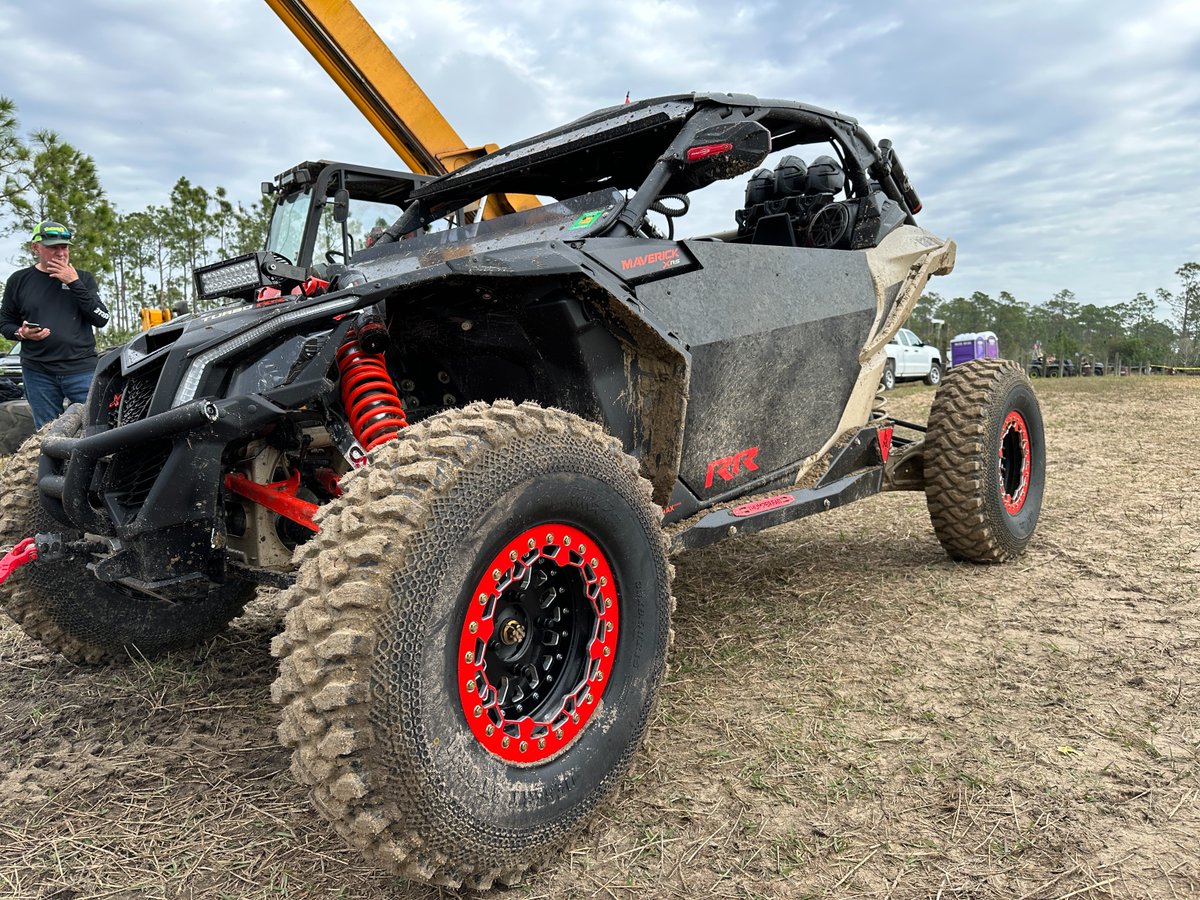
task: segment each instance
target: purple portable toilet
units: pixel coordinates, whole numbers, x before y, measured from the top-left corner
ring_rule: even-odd
[[[978,358],[997,358],[999,354],[997,337],[994,332],[988,331],[963,333],[954,336],[951,340],[951,365],[956,366]]]
[[[951,366],[957,366],[976,358],[976,352],[975,333],[963,333],[953,336],[950,344]]]
[[[999,358],[998,339],[994,332],[986,331],[988,332],[981,332],[979,336],[983,338],[984,343],[983,352],[979,355],[983,358]]]

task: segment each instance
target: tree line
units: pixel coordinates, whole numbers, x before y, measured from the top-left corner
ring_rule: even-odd
[[[195,266],[258,249],[264,245],[270,210],[263,197],[249,204],[231,200],[223,186],[210,191],[181,176],[172,187],[165,203],[124,214],[108,200],[93,158],[65,142],[54,131],[42,130],[22,136],[15,102],[0,95],[0,232],[27,240],[38,222],[48,219],[65,223],[80,236],[72,248],[72,263],[95,274],[111,313],[110,326],[98,336],[102,346],[116,346],[139,332],[143,308],[171,308],[183,302],[193,311],[198,307],[191,275]]]
[[[931,291],[921,297],[908,325],[929,343],[940,339],[944,349],[955,334],[983,331],[995,331],[1002,356],[1027,362],[1039,352],[1048,358],[1094,361],[1121,360],[1123,365],[1192,367],[1200,364],[1200,264],[1188,261],[1175,272],[1181,283],[1176,293],[1159,287],[1152,297],[1142,292],[1125,302],[1104,306],[1080,302],[1073,292],[1064,288],[1042,303],[1025,303],[1004,290],[995,298],[983,292],[949,299]],[[1170,321],[1161,321],[1156,312],[1161,306],[1170,310]]]
[[[107,346],[123,342],[139,330],[141,308],[173,306],[181,302],[196,308],[191,272],[198,265],[263,247],[270,211],[265,197],[248,204],[231,200],[222,186],[210,191],[181,176],[171,188],[166,203],[123,214],[108,200],[93,159],[45,129],[22,137],[15,102],[0,95],[0,230],[26,238],[41,219],[54,219],[74,228],[83,238],[72,248],[73,263],[96,274],[113,316],[100,340]],[[1038,345],[1046,356],[1103,360],[1117,357],[1131,365],[1197,365],[1200,352],[1200,264],[1189,262],[1177,269],[1181,287],[1173,293],[1163,288],[1108,307],[1079,302],[1071,290],[1062,290],[1043,303],[1026,303],[1003,291],[997,298],[981,293],[947,299],[932,291],[922,297],[908,325],[929,342],[939,338],[934,320],[942,320],[941,341],[944,346],[953,335],[964,332],[995,331],[1003,356],[1027,360]],[[1170,321],[1160,321],[1155,313],[1161,304],[1171,311]]]

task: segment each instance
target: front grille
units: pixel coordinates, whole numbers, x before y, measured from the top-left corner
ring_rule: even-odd
[[[144,418],[148,409],[158,381],[158,371],[150,373],[136,373],[127,380],[122,393],[117,424],[123,426],[139,421]]]
[[[171,441],[156,441],[139,447],[135,450],[120,452],[114,455],[108,468],[104,488],[120,505],[133,512],[140,509],[171,453],[172,445]]]

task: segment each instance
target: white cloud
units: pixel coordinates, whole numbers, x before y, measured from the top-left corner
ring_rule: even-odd
[[[1200,254],[1200,224],[1183,212],[1200,204],[1193,159],[1200,140],[1200,5],[1191,0],[1150,0],[1133,9],[1114,0],[1023,0],[939,7],[903,0],[881,9],[851,3],[598,0],[585,5],[448,0],[437,5],[360,0],[357,5],[468,144],[513,141],[624,98],[714,89],[796,99],[855,115],[875,138],[892,137],[925,203],[921,223],[960,242],[959,269],[936,286],[945,295],[1008,291],[1034,301],[1069,286],[1086,302],[1115,302],[1174,282],[1174,269]],[[17,0],[0,0],[0,93],[15,100],[24,129],[48,128],[93,157],[110,196],[124,212],[164,202],[178,177],[250,201],[261,181],[303,159],[328,157],[396,167],[394,154],[264,3],[225,0],[180,4],[133,0],[101,0],[48,9]],[[10,262],[20,248],[16,241],[0,244],[0,262]],[[737,204],[740,185],[726,193]]]

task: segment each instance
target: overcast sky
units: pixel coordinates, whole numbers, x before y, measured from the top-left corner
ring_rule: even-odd
[[[957,271],[930,284],[945,297],[1006,290],[1031,303],[1070,287],[1081,301],[1107,305],[1178,283],[1173,271],[1200,256],[1200,1],[1043,0],[952,4],[917,2],[687,2],[595,0],[590,3],[356,0],[359,8],[468,144],[508,143],[621,100],[695,91],[729,91],[800,100],[855,116],[875,139],[891,137],[924,203],[919,224],[959,243]],[[333,158],[399,169],[399,160],[262,0],[90,0],[50,4],[0,0],[0,93],[16,102],[23,132],[46,128],[94,158],[107,194],[122,213],[164,203],[179,176],[248,203],[256,198],[260,182],[304,159]],[[18,242],[0,242],[0,278],[24,261]]]

